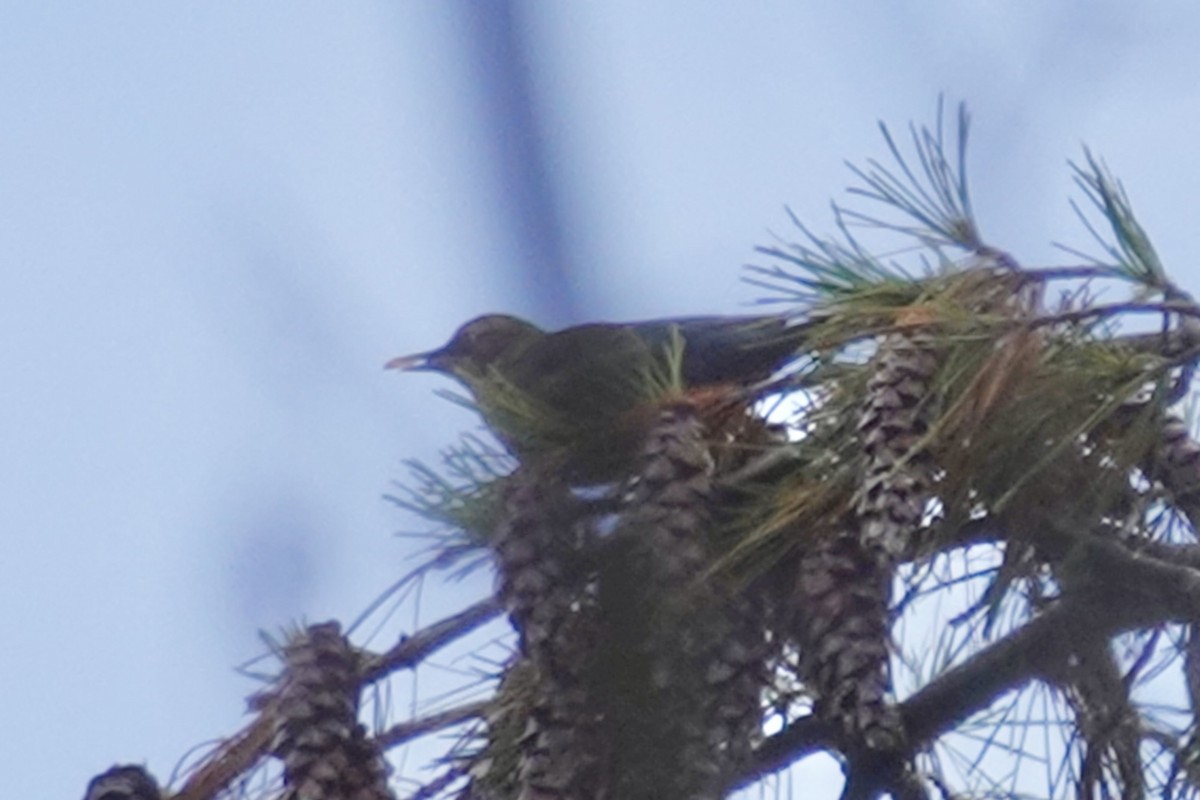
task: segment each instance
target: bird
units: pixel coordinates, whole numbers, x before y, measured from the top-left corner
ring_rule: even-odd
[[[644,430],[644,412],[667,395],[722,388],[744,389],[769,378],[797,354],[804,329],[780,315],[687,317],[622,323],[600,322],[583,324],[548,332],[521,318],[504,314],[487,314],[464,323],[441,348],[388,360],[385,369],[439,372],[456,380],[473,396],[473,404],[500,441],[520,460],[554,454],[562,467],[582,479],[606,479],[618,470]]]

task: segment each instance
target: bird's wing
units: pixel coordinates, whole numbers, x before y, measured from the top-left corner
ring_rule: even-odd
[[[544,336],[523,350],[512,364],[504,367],[517,385],[530,388],[547,406],[563,409],[597,409],[602,413],[607,409],[627,409],[645,394],[645,388],[636,386],[642,374],[661,358],[627,325],[593,323],[573,327]]]
[[[791,328],[784,316],[719,316],[689,317],[672,320],[654,320],[629,326],[642,332],[642,337],[654,351],[668,345],[673,328],[684,338],[683,375],[685,383],[691,387],[722,383],[753,383],[764,379],[783,366],[797,350],[799,343],[798,328]]]

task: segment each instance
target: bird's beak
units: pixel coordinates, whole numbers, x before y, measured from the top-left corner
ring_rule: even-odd
[[[440,351],[429,351],[426,352],[403,356],[392,359],[385,364],[383,368],[406,371],[420,371],[425,370],[434,371],[441,370]]]

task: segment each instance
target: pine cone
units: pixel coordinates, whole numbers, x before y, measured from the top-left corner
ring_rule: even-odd
[[[830,538],[815,542],[801,555],[795,600],[797,637],[800,651],[800,673],[816,696],[816,713],[834,724],[844,737],[847,749],[865,748],[882,750],[899,747],[899,717],[887,701],[889,690],[891,562],[880,548],[866,544],[847,529]]]
[[[138,765],[117,765],[90,780],[83,800],[160,800],[162,794],[155,779],[145,768]]]
[[[612,553],[602,577],[601,603],[610,634],[602,675],[612,708],[609,721],[614,751],[615,796],[626,798],[676,797],[722,798],[735,767],[745,756],[760,722],[759,704],[765,660],[761,620],[746,619],[745,610],[711,585],[701,586],[699,580],[711,563],[713,461],[702,424],[693,405],[683,400],[664,407],[648,435],[624,501],[625,507],[613,536]]]
[[[595,658],[599,645],[594,568],[586,552],[590,543],[586,520],[565,484],[523,465],[512,477],[504,493],[504,515],[492,539],[499,567],[500,593],[519,637],[520,652],[528,659],[532,686],[525,732],[520,737],[519,780],[521,800],[601,797],[606,753],[600,724],[602,714],[592,688]]]
[[[867,398],[858,427],[867,463],[857,509],[860,531],[865,542],[879,547],[893,559],[900,557],[912,546],[911,537],[919,525],[929,496],[932,466],[927,452],[915,449],[929,428],[929,382],[937,367],[937,358],[927,338],[908,335],[889,337],[881,347],[875,370],[867,384]]]
[[[516,655],[507,664],[485,717],[486,727],[486,745],[469,759],[465,769],[471,780],[459,795],[459,800],[515,800],[519,791],[519,776],[522,754],[522,744],[538,691],[535,668],[528,658]]]
[[[331,622],[309,627],[287,644],[284,651],[287,667],[278,697],[279,721],[270,751],[284,762],[284,800],[390,800],[394,797],[387,785],[388,767],[381,754],[357,720],[359,663],[355,654],[341,634],[337,623]]]
[[[866,461],[855,508],[832,534],[813,536],[801,554],[794,600],[796,637],[801,650],[801,674],[815,695],[817,714],[834,723],[851,758],[887,758],[902,751],[905,739],[898,713],[890,704],[891,594],[896,561],[913,547],[912,537],[920,526],[932,478],[931,458],[919,446],[929,427],[929,384],[938,362],[927,338],[912,333],[890,336],[881,344],[857,428]]]
[[[1175,497],[1177,502],[1186,507],[1200,508],[1200,445],[1190,434],[1187,424],[1177,416],[1171,415],[1163,419],[1160,439],[1154,452],[1156,476]]]

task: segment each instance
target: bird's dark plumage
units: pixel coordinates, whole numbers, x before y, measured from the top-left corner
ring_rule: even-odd
[[[495,314],[478,317],[460,327],[447,344],[435,350],[391,360],[387,368],[436,370],[458,377],[459,369],[477,370],[492,366],[514,367],[531,376],[543,376],[574,362],[608,358],[604,350],[616,347],[618,351],[629,347],[633,337],[650,350],[669,347],[676,332],[683,339],[683,380],[688,387],[724,383],[751,383],[764,379],[781,367],[797,348],[797,338],[783,318],[774,316],[707,316],[625,323],[589,323],[548,333],[517,317]]]
[[[549,449],[615,450],[631,414],[668,388],[681,391],[723,385],[745,387],[766,379],[796,354],[803,333],[779,316],[694,317],[627,323],[590,323],[548,333],[519,318],[505,315],[486,315],[469,321],[457,330],[448,343],[438,349],[389,361],[388,368],[440,371],[455,378],[471,392],[482,415],[499,437],[518,455]]]

